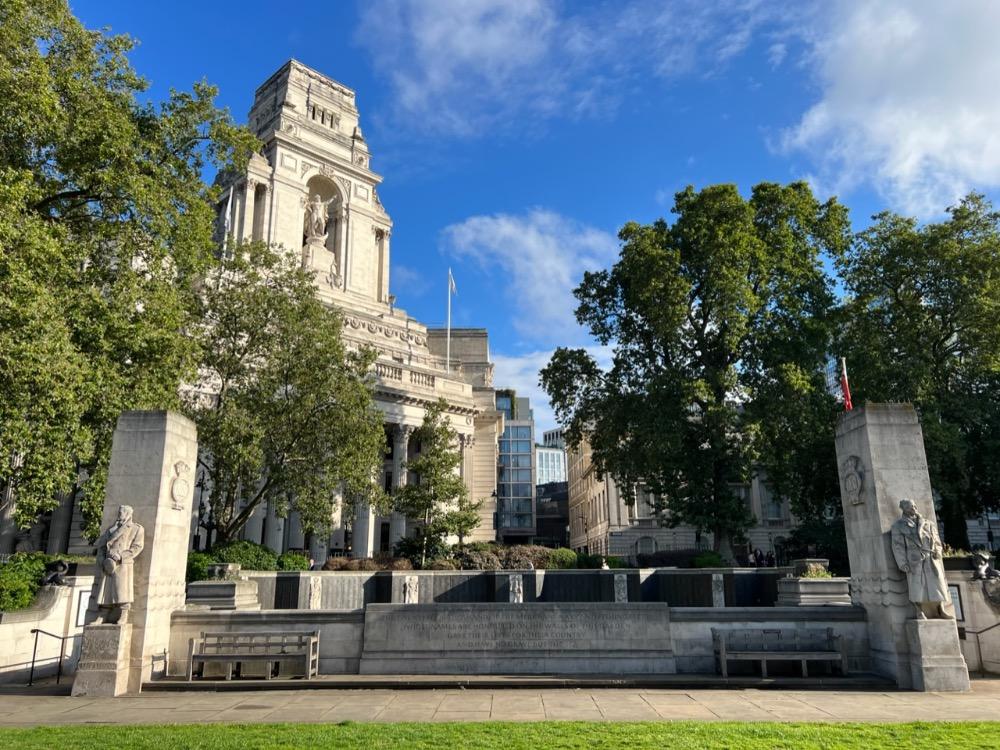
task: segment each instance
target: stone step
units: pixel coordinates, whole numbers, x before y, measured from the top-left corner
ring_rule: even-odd
[[[710,674],[644,675],[475,675],[324,675],[311,679],[252,679],[218,680],[206,679],[189,682],[180,677],[163,679],[142,684],[142,692],[161,691],[219,691],[358,689],[427,689],[574,688],[687,689],[796,689],[819,690],[896,690],[895,682],[877,675],[863,674],[846,676],[802,677],[773,677],[741,676],[725,678]]]

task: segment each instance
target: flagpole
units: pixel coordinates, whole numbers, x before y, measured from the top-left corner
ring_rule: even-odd
[[[452,282],[452,275],[449,267],[448,273],[447,296],[447,323],[446,346],[446,372],[450,373],[450,345],[451,323],[451,304]]]

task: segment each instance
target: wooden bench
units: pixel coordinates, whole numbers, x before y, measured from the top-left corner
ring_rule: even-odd
[[[847,675],[848,662],[841,635],[835,635],[832,628],[818,629],[764,629],[718,630],[713,628],[712,633],[714,649],[722,677],[728,678],[728,660],[760,661],[762,677],[767,678],[767,661],[772,660],[793,660],[801,662],[802,677],[808,677],[807,662],[812,661],[840,662],[841,674]]]
[[[225,680],[232,680],[234,665],[252,662],[265,662],[266,679],[271,679],[274,663],[282,661],[302,661],[304,674],[307,680],[318,673],[319,655],[319,631],[307,632],[262,632],[242,633],[202,632],[199,638],[192,638],[190,642],[187,680],[192,681],[198,664],[198,676],[202,678],[206,662],[223,663],[227,665]]]

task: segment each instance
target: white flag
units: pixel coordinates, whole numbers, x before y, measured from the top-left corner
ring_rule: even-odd
[[[454,278],[452,274],[450,267],[448,271],[449,292],[457,295],[457,289]]]

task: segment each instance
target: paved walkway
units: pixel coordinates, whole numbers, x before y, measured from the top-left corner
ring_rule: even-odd
[[[23,726],[110,723],[114,724],[231,722],[448,721],[532,721],[551,720],[646,721],[694,719],[713,721],[870,721],[874,722],[1000,720],[1000,680],[974,681],[972,691],[964,695],[904,692],[797,691],[774,690],[534,689],[438,690],[294,690],[215,693],[199,692],[146,693],[135,697],[95,699],[8,693],[0,695],[0,726]]]

